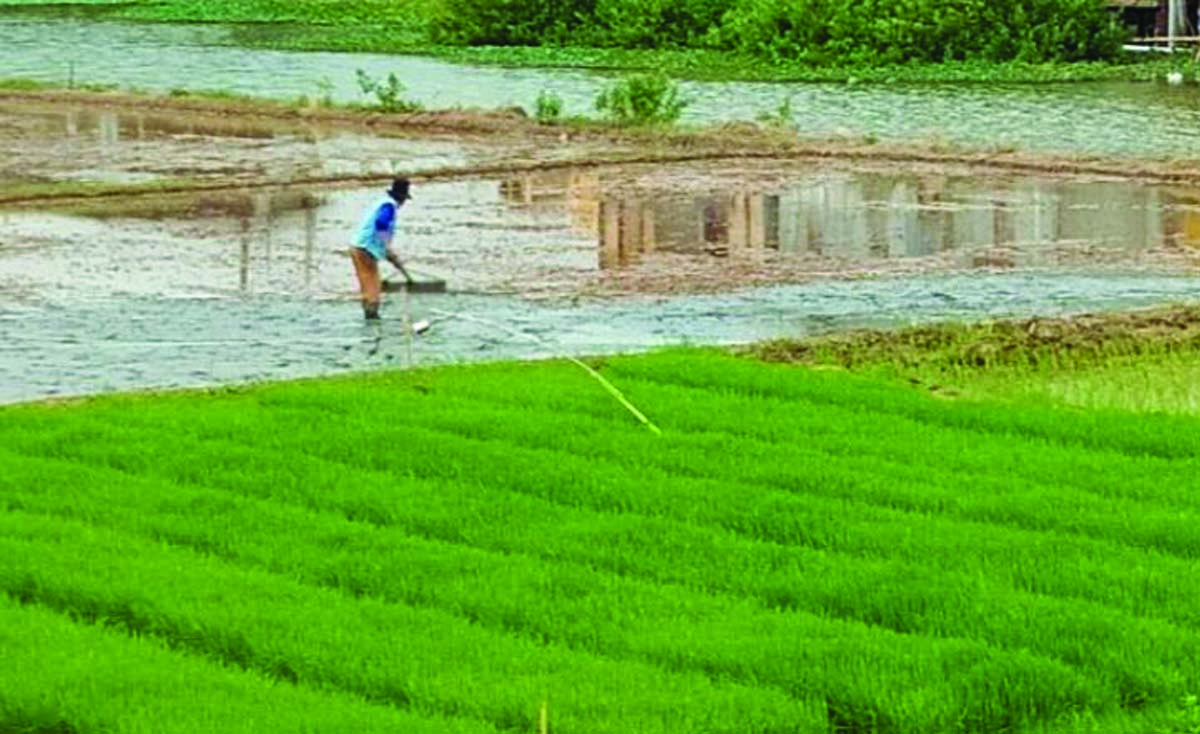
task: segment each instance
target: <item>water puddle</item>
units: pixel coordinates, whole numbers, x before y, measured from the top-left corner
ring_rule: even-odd
[[[401,214],[398,248],[415,272],[448,279],[450,294],[388,297],[379,327],[363,325],[346,247],[363,211],[382,190],[292,187],[103,201],[52,210],[0,210],[0,401],[107,390],[208,384],[472,359],[594,353],[685,343],[734,343],[856,326],[896,325],[943,319],[1041,315],[1196,299],[1200,292],[1200,191],[1118,181],[981,174],[977,171],[853,165],[713,165],[621,167],[526,174],[502,179],[424,183]],[[410,340],[402,329],[405,317],[434,319],[430,333]]]
[[[790,98],[798,130],[810,137],[873,135],[884,141],[940,141],[973,146],[1013,146],[1025,150],[1118,157],[1200,158],[1200,146],[1194,131],[1200,128],[1200,85],[1189,79],[1186,85],[1115,82],[1015,85],[977,84],[886,85],[727,83],[684,83],[681,91],[690,102],[683,119],[698,123],[756,119]],[[71,19],[45,20],[0,16],[0,68],[5,76],[57,82],[111,84],[163,92],[178,88],[215,89],[286,100],[328,95],[340,102],[365,101],[355,79],[358,68],[378,79],[394,72],[407,87],[406,97],[432,108],[521,106],[530,110],[542,90],[552,90],[565,101],[565,113],[592,115],[595,96],[613,76],[560,69],[509,69],[457,65],[423,57],[341,53],[301,53],[236,47],[231,29],[208,25],[144,25]]]

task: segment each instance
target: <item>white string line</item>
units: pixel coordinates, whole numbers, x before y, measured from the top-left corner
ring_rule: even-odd
[[[572,362],[584,370],[595,379],[621,404],[655,435],[662,436],[662,431],[635,406],[614,386],[596,370],[582,361],[570,355],[563,354],[562,357]],[[553,345],[538,337],[509,327],[501,323],[468,314],[447,311],[440,309],[433,308],[429,311],[451,318],[458,318],[498,328],[516,337],[526,339],[540,345],[553,348]]]

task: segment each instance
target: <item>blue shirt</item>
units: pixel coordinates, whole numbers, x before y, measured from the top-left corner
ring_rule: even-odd
[[[357,237],[355,241],[355,246],[367,251],[377,260],[385,259],[387,250],[393,238],[395,230],[397,207],[389,195],[377,203],[368,213],[361,223]]]

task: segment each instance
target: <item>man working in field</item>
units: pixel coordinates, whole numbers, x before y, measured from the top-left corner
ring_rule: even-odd
[[[394,236],[398,210],[410,197],[408,179],[396,178],[384,197],[369,210],[360,227],[351,251],[351,255],[359,284],[365,319],[378,320],[382,288],[379,262],[385,259],[398,268],[407,280],[411,280],[400,259],[390,246]]]

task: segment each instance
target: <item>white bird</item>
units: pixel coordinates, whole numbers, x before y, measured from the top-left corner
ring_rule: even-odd
[[[1183,80],[1183,74],[1177,71],[1173,71],[1168,73],[1166,78],[1169,85],[1178,85],[1182,84]]]

